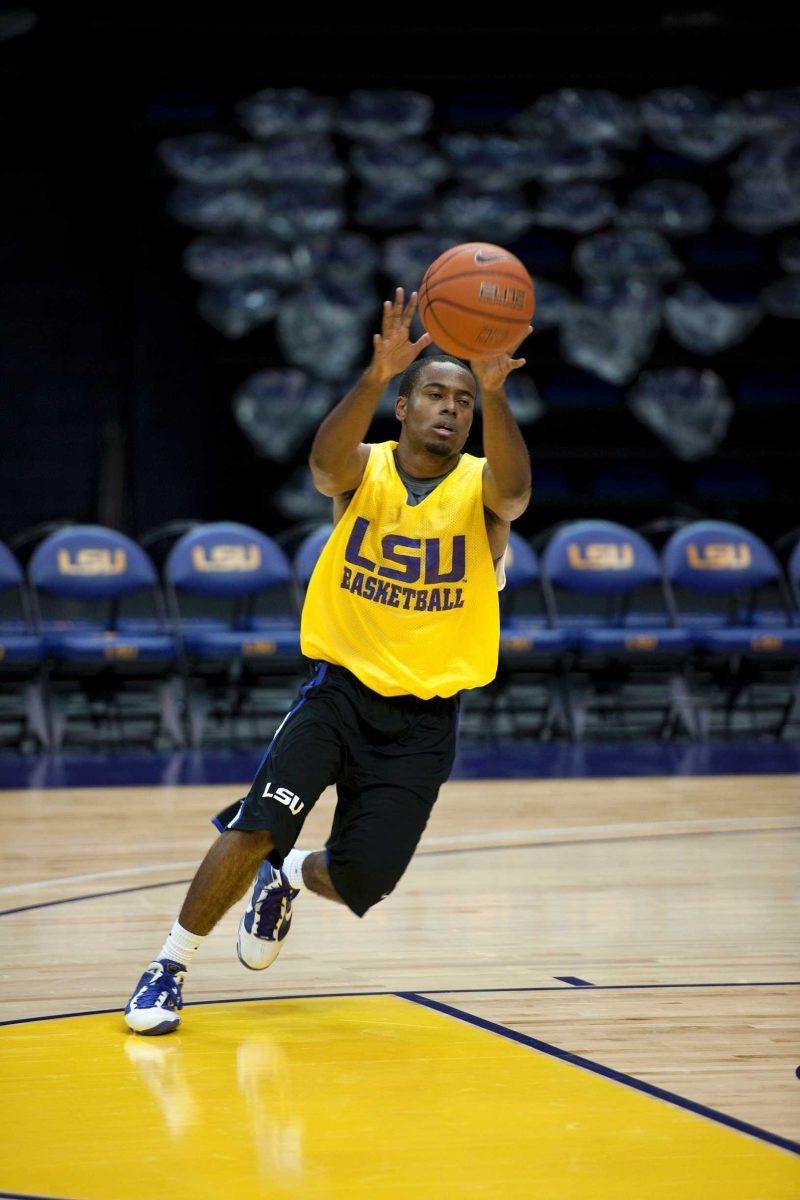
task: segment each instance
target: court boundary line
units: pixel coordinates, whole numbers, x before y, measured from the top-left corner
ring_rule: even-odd
[[[197,860],[193,859],[121,868],[107,871],[86,873],[40,880],[34,880],[0,887],[0,896],[23,892],[34,891],[41,888],[65,884],[74,884],[100,880],[120,879],[172,870],[190,868],[197,865]]]
[[[0,918],[25,912],[55,906],[145,891],[191,883],[191,878],[136,885],[129,887],[35,903],[0,911]]]
[[[515,842],[499,845],[490,844],[426,851],[420,851],[415,858],[440,856],[479,852],[483,853],[500,850],[522,849],[556,847],[591,846],[613,843],[636,843],[649,840],[673,840],[698,837],[793,832],[800,830],[800,825],[787,825],[785,826],[763,826],[748,828],[726,829],[702,829],[668,833],[633,834],[591,838],[579,838],[560,840],[549,840],[530,842]]]
[[[800,987],[800,980],[784,981],[722,982],[647,984],[593,985],[586,987],[539,985],[504,987],[416,989],[373,989],[330,992],[300,993],[228,997],[192,1001],[184,1005],[184,1009],[218,1004],[263,1003],[296,1000],[418,995],[423,996],[448,995],[474,995],[516,992],[578,994],[595,991],[616,990],[644,990],[714,988],[781,987]],[[118,1005],[111,1008],[60,1013],[0,1020],[0,1028],[9,1026],[96,1015],[124,1014],[122,1006]]]
[[[575,1054],[496,1022],[480,1017],[417,992],[397,992],[398,998],[450,1017],[590,1072],[651,1096],[796,1155],[800,1155],[800,1144],[764,1129],[612,1068]]]
[[[42,1196],[41,1194],[23,1193],[15,1193],[0,1191],[0,1200],[77,1200],[77,1198],[58,1197],[48,1196]]]

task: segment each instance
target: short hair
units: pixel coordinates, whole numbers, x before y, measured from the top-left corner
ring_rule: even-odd
[[[477,380],[467,363],[455,357],[445,353],[436,353],[436,354],[416,359],[402,374],[400,378],[397,395],[409,398],[417,384],[419,375],[424,368],[431,363],[444,362],[457,365],[466,371],[472,378],[475,384],[476,394],[478,389]]]

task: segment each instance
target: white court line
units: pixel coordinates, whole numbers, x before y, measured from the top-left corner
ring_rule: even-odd
[[[7,886],[0,888],[0,895],[15,892],[35,890],[47,886],[94,881],[103,879],[124,878],[163,871],[196,867],[199,863],[199,859],[184,861],[172,862],[76,875]]]
[[[421,847],[456,847],[474,844],[478,845],[532,838],[544,844],[564,839],[589,841],[594,836],[614,835],[622,837],[650,836],[655,837],[686,832],[712,832],[734,829],[738,830],[791,829],[797,826],[797,818],[788,816],[747,817],[692,819],[660,822],[618,823],[482,832],[423,838]],[[61,877],[0,887],[0,895],[37,890],[45,887],[145,875],[161,872],[195,868],[201,860],[192,859]]]
[[[533,836],[537,840],[554,840],[565,836],[578,837],[584,834],[592,836],[609,834],[658,836],[681,832],[712,831],[719,829],[760,829],[766,826],[777,829],[797,827],[798,818],[789,816],[748,817],[691,819],[657,822],[617,823],[546,828],[536,828],[498,832],[476,832],[471,834],[424,838],[420,846],[459,844],[467,842],[486,843]]]

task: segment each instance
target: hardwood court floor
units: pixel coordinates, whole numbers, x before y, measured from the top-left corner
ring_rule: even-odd
[[[0,1193],[119,1200],[142,1192],[148,1173],[177,1163],[183,1181],[175,1195],[228,1197],[271,1182],[271,1197],[564,1196],[800,1196],[800,1168],[789,1144],[800,1141],[800,977],[796,912],[800,786],[796,776],[452,782],[444,789],[417,857],[395,894],[361,921],[309,894],[300,897],[290,938],[277,964],[263,975],[244,971],[233,952],[237,914],[231,912],[205,944],[187,982],[182,1032],[160,1040],[128,1036],[117,1012],[175,916],[193,866],[214,835],[207,818],[238,792],[228,786],[5,792],[0,801],[0,1021],[7,1120],[0,1138]],[[332,796],[326,796],[307,821],[301,844],[318,845],[329,826]],[[88,1012],[97,1016],[30,1022],[31,1018]]]

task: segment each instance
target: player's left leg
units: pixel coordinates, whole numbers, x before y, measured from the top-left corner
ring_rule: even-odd
[[[326,847],[328,877],[336,893],[352,912],[362,918],[371,907],[389,896],[407,869],[426,826],[437,794],[423,796],[409,791],[403,785],[381,784],[354,795],[339,788],[339,811],[342,816],[338,831],[332,835]]]
[[[390,709],[403,709],[405,718],[398,726],[396,740],[374,739],[349,741],[348,765],[337,783],[338,801],[332,831],[325,850],[308,853],[293,850],[284,864],[294,888],[305,887],[330,900],[346,904],[359,917],[391,893],[403,875],[417,847],[442,784],[450,776],[456,748],[458,705],[456,699],[408,703],[405,697],[401,705],[387,705]],[[387,731],[386,712],[379,714],[384,736]]]
[[[334,886],[330,876],[327,850],[303,851],[293,849],[284,861],[283,870],[291,887],[299,892],[303,887],[335,903],[345,904],[345,902]]]

